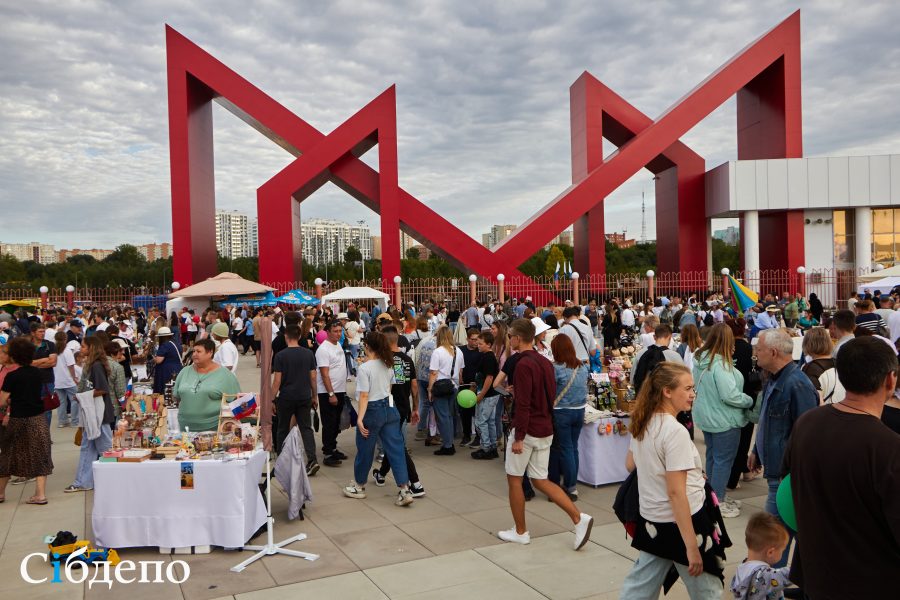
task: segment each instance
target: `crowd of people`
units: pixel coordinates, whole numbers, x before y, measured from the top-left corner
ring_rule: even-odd
[[[417,443],[435,447],[434,456],[449,457],[466,447],[472,460],[504,460],[513,526],[497,533],[505,542],[529,544],[524,505],[540,491],[571,518],[576,551],[589,541],[594,518],[578,510],[578,441],[584,419],[589,374],[629,345],[639,347],[630,372],[637,395],[630,428],[632,439],[626,467],[635,472],[635,517],[626,525],[640,556],[626,580],[622,598],[654,598],[676,571],[694,598],[720,597],[723,588],[722,559],[729,543],[724,520],[741,515],[741,502],[728,494],[743,483],[763,476],[769,488],[764,513],[751,516],[746,532],[748,555],[731,584],[736,598],[776,597],[792,581],[810,598],[878,597],[882,589],[896,589],[900,551],[900,392],[896,392],[897,342],[900,337],[900,290],[850,298],[846,308],[827,310],[814,295],[768,295],[741,315],[718,293],[637,301],[630,297],[537,306],[528,298],[461,304],[437,300],[399,306],[304,307],[300,311],[240,306],[170,314],[129,308],[47,310],[33,315],[0,313],[0,404],[5,410],[0,449],[0,488],[35,480],[35,493],[27,503],[46,504],[45,478],[53,472],[46,398],[55,390],[59,398],[58,427],[80,424],[76,393],[90,389],[105,401],[98,434],[85,444],[71,491],[91,490],[90,463],[108,446],[117,405],[132,374],[132,362],[145,362],[156,392],[169,385],[181,402],[179,422],[194,431],[214,429],[218,397],[240,390],[233,372],[249,352],[260,367],[264,318],[272,329],[272,389],[276,411],[275,447],[280,449],[294,423],[299,427],[310,477],[322,466],[338,469],[348,459],[336,441],[349,411],[357,431],[352,480],[342,491],[349,498],[364,499],[369,480],[382,487],[391,472],[398,489],[396,505],[407,507],[426,494],[408,447]],[[790,473],[796,499],[798,532],[784,525],[776,499],[780,483]],[[827,566],[839,556],[857,560],[865,555],[864,578],[842,579]],[[703,434],[705,457],[693,442],[695,425]],[[321,448],[316,447],[313,417],[321,417]],[[474,405],[457,401],[460,390],[471,390]],[[793,567],[786,567],[793,544]],[[355,389],[355,407],[347,395]]]

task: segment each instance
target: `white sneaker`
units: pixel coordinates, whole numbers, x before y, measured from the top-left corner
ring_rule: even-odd
[[[499,531],[497,535],[502,540],[508,542],[521,544],[525,545],[530,544],[530,535],[527,531],[523,534],[518,534],[515,527],[508,530]]]
[[[736,505],[729,503],[721,503],[719,507],[723,518],[735,518],[740,516],[740,509]]]
[[[742,507],[742,501],[726,496],[725,501],[725,503],[730,504],[739,509],[743,508]]]
[[[352,481],[349,486],[343,488],[343,493],[346,497],[358,499],[362,499],[366,498],[365,488],[360,486],[356,482]]]
[[[397,500],[395,501],[395,505],[400,506],[408,506],[414,502],[413,493],[408,489],[400,489]]]
[[[593,517],[584,513],[580,513],[580,522],[576,524],[574,530],[575,535],[573,547],[575,551],[579,550],[588,542],[592,528],[593,522]]]

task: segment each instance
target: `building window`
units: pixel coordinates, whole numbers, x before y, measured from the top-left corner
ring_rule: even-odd
[[[840,268],[852,267],[855,260],[855,219],[852,211],[838,210],[833,212],[834,252],[834,259],[835,267]]]

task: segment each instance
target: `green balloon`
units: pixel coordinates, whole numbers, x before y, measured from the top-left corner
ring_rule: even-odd
[[[460,407],[465,408],[473,408],[476,404],[477,396],[472,390],[468,389],[463,389],[458,392],[457,401]]]
[[[789,473],[781,482],[776,493],[776,504],[780,517],[792,530],[797,531],[797,520],[795,507],[791,487],[791,477]]]

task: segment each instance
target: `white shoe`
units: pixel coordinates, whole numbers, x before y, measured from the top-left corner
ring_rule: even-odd
[[[740,509],[733,504],[729,503],[722,503],[719,507],[723,518],[735,518],[740,516]]]
[[[580,522],[576,524],[574,530],[575,535],[573,547],[576,551],[581,549],[589,540],[592,527],[594,521],[593,517],[584,513],[580,513]]]
[[[399,492],[398,497],[395,503],[398,506],[407,506],[413,503],[414,499],[412,493],[409,489],[401,489]]]
[[[742,507],[742,501],[726,496],[725,501],[725,503],[730,504],[739,509],[743,508]]]
[[[365,488],[360,486],[356,482],[352,482],[349,486],[343,488],[343,493],[346,497],[358,499],[362,499],[366,498]]]
[[[498,532],[499,539],[508,542],[521,544],[525,545],[530,544],[530,535],[527,531],[523,534],[518,534],[514,526],[511,529]]]

